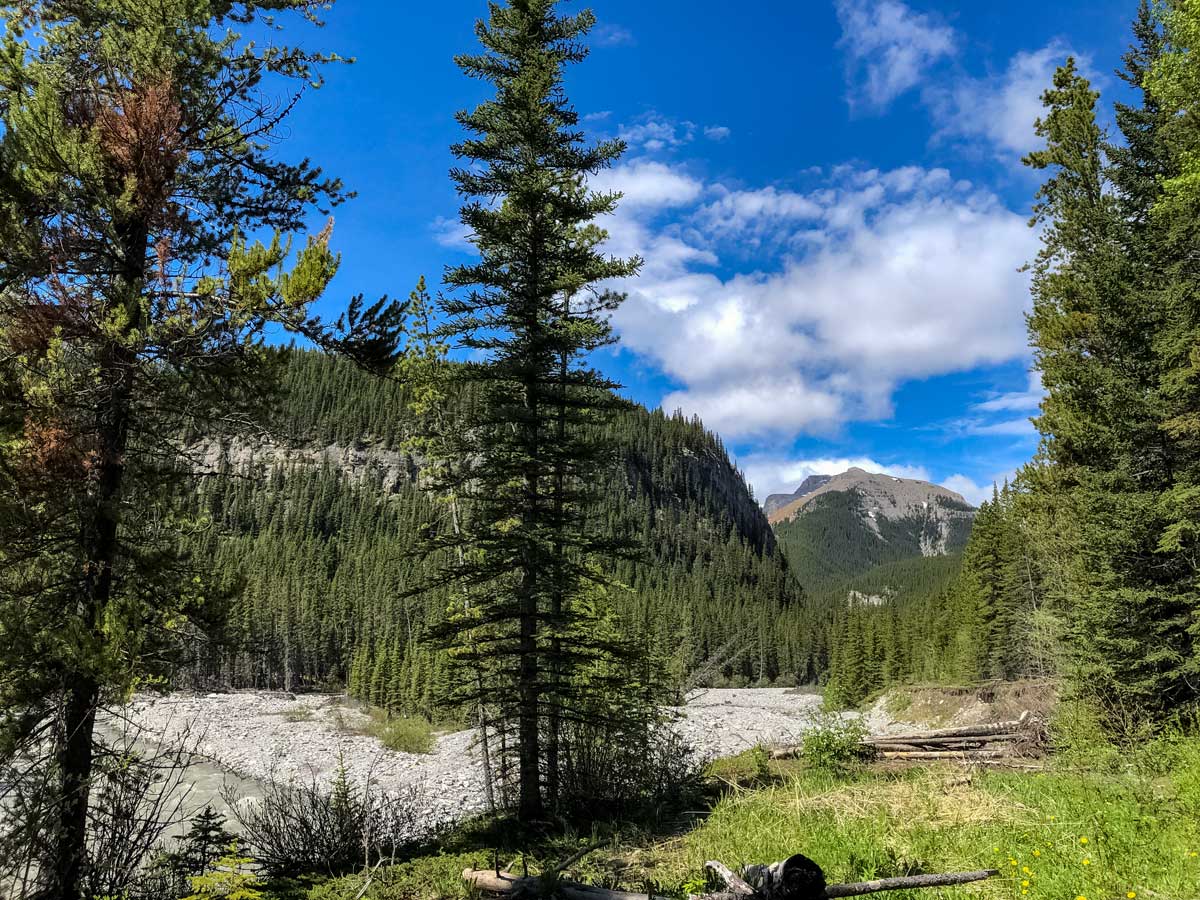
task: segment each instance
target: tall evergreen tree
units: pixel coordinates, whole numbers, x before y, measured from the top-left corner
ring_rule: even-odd
[[[598,248],[606,236],[592,221],[614,210],[618,195],[590,191],[586,178],[611,164],[624,151],[621,142],[587,145],[563,88],[564,68],[587,57],[581,41],[595,21],[591,12],[559,16],[556,0],[516,0],[490,4],[490,17],[475,28],[484,52],[456,59],[465,74],[494,84],[496,97],[457,117],[469,136],[452,150],[470,164],[451,173],[459,191],[468,201],[461,211],[481,260],[448,270],[445,281],[455,292],[443,302],[448,335],[483,358],[462,368],[463,377],[480,385],[480,398],[457,428],[456,456],[470,462],[455,473],[455,487],[471,506],[460,533],[443,533],[442,544],[468,548],[447,567],[446,578],[465,581],[479,598],[473,619],[461,622],[457,656],[463,660],[490,659],[507,677],[486,687],[488,699],[515,728],[513,746],[518,757],[520,818],[533,821],[544,813],[543,772],[554,785],[556,736],[545,724],[571,712],[571,672],[602,651],[590,643],[580,621],[588,605],[579,602],[601,578],[594,559],[613,549],[585,519],[598,475],[614,461],[612,445],[598,425],[614,407],[613,384],[586,363],[588,354],[612,341],[607,315],[624,297],[600,285],[636,273],[639,261],[608,258]]]
[[[343,186],[309,165],[280,162],[266,143],[287,116],[263,92],[285,86],[297,98],[334,56],[243,40],[231,29],[267,13],[294,12],[313,19],[308,0],[223,3],[47,0],[0,4],[4,25],[0,79],[0,621],[0,705],[5,753],[53,749],[45,771],[42,872],[45,896],[74,900],[84,892],[88,874],[86,830],[97,708],[161,673],[180,634],[197,626],[209,595],[202,576],[177,555],[178,491],[192,462],[178,448],[187,429],[249,419],[272,374],[271,357],[262,346],[264,328],[275,323],[377,363],[389,357],[396,311],[387,305],[354,310],[340,335],[308,313],[338,267],[324,234],[309,240],[286,272],[287,241],[248,245],[242,235],[263,228],[295,233],[312,210],[344,199]]]
[[[1146,91],[1142,110],[1125,109],[1120,120],[1131,139],[1126,154],[1117,153],[1114,168],[1105,166],[1104,146],[1094,112],[1097,96],[1069,60],[1044,98],[1048,111],[1037,127],[1048,146],[1028,156],[1030,166],[1051,173],[1038,196],[1035,222],[1043,223],[1043,249],[1034,266],[1034,307],[1029,326],[1047,396],[1037,421],[1052,477],[1040,476],[1035,482],[1052,489],[1043,499],[1057,506],[1065,569],[1058,598],[1070,631],[1068,644],[1076,687],[1107,705],[1139,708],[1152,715],[1167,711],[1183,698],[1185,661],[1190,654],[1186,628],[1187,604],[1177,589],[1178,565],[1160,554],[1163,524],[1160,504],[1172,478],[1176,450],[1162,426],[1158,351],[1163,323],[1161,292],[1155,286],[1154,239],[1147,240],[1146,202],[1163,166],[1157,138],[1157,91]],[[1159,51],[1152,21],[1144,14],[1135,27],[1140,43],[1127,57],[1130,79],[1137,79]]]

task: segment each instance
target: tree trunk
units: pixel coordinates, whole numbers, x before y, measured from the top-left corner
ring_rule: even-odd
[[[105,641],[102,618],[112,598],[114,570],[117,561],[121,494],[124,481],[130,419],[129,410],[134,388],[136,353],[123,341],[142,325],[141,296],[148,232],[144,222],[116,223],[122,246],[122,273],[126,317],[122,334],[105,348],[100,366],[100,382],[107,392],[95,409],[95,479],[80,520],[79,546],[83,568],[75,614],[77,627],[97,646],[82,646],[79,653],[94,653]],[[65,695],[62,713],[63,734],[57,757],[60,789],[58,822],[51,842],[48,897],[58,900],[80,900],[87,869],[87,823],[93,767],[95,718],[102,687],[92,667],[93,659],[77,659],[75,670],[65,673]]]
[[[544,811],[541,789],[540,766],[541,760],[539,726],[539,670],[537,652],[537,594],[533,587],[535,577],[528,571],[523,580],[520,638],[518,735],[519,795],[518,814],[521,821],[532,822],[542,818]]]
[[[82,679],[71,686],[67,694],[62,717],[62,743],[58,752],[59,782],[58,813],[49,866],[49,896],[58,900],[76,900],[82,896],[82,886],[87,868],[86,830],[93,762],[93,730],[99,691],[94,679]]]

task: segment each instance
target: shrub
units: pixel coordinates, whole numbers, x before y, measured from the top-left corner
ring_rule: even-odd
[[[266,895],[259,889],[264,883],[249,869],[254,863],[253,859],[243,855],[237,842],[232,841],[225,854],[216,861],[209,871],[191,878],[192,892],[185,900],[248,900],[260,900]]]
[[[587,822],[608,819],[657,819],[672,811],[686,808],[701,795],[703,788],[702,770],[690,748],[669,728],[659,725],[614,730],[603,725],[575,724],[566,730],[562,746],[559,804],[561,813],[570,820]]]
[[[433,750],[435,743],[431,724],[423,718],[387,718],[383,714],[373,713],[371,723],[368,727],[368,733],[380,740],[387,749],[416,754],[427,754]]]
[[[385,794],[372,783],[358,786],[350,778],[344,764],[340,764],[328,791],[314,782],[307,785],[270,785],[261,801],[245,800],[230,792],[225,797],[258,861],[272,874],[292,874],[321,871],[336,874],[352,871],[396,856],[400,849],[422,836],[417,825],[418,793],[414,788],[399,796]]]
[[[848,719],[832,714],[823,714],[815,720],[812,728],[803,735],[801,746],[801,756],[809,766],[818,769],[834,771],[844,770],[871,758],[874,752],[863,742],[868,732],[862,721],[856,718]]]

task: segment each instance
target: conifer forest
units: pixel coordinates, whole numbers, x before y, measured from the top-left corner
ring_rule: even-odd
[[[707,0],[650,14],[625,0],[456,0],[437,9],[369,0],[0,0],[0,900],[431,900],[506,896],[609,900],[809,900],[892,891],[897,898],[1200,899],[1200,0],[1074,0],[1033,15],[1008,4],[846,0],[733,8]],[[788,47],[800,74],[760,70]]]

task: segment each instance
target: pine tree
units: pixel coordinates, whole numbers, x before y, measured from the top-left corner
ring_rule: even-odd
[[[595,21],[591,13],[558,16],[554,0],[515,0],[510,4],[493,3],[488,21],[477,23],[476,34],[485,52],[456,59],[465,74],[494,84],[496,97],[457,117],[469,136],[452,150],[471,165],[451,172],[459,191],[468,201],[461,213],[480,255],[479,262],[449,269],[445,281],[455,292],[441,304],[449,321],[445,333],[484,358],[461,368],[462,377],[480,386],[478,404],[459,425],[458,457],[471,462],[456,473],[457,489],[471,507],[460,534],[445,534],[443,545],[469,548],[463,559],[451,561],[446,574],[475,590],[480,613],[473,623],[487,630],[482,639],[465,627],[456,655],[463,661],[506,658],[512,682],[484,687],[505,720],[514,723],[520,794],[518,814],[526,822],[541,817],[545,807],[541,774],[547,755],[546,717],[560,715],[569,700],[570,672],[593,653],[577,624],[576,596],[601,579],[593,560],[610,549],[584,522],[596,477],[613,459],[612,446],[596,426],[614,409],[613,384],[586,364],[586,355],[612,341],[607,315],[623,297],[596,285],[637,272],[638,262],[607,258],[597,248],[607,235],[591,222],[616,208],[617,195],[590,192],[586,178],[611,164],[624,149],[618,141],[587,146],[563,89],[564,66],[584,60],[587,52],[580,42]]]
[[[187,430],[252,419],[275,368],[261,336],[268,325],[280,325],[371,363],[386,362],[395,339],[396,309],[381,303],[364,312],[358,301],[339,332],[308,313],[338,267],[325,232],[307,241],[288,268],[290,241],[248,244],[243,235],[261,229],[297,234],[310,211],[345,198],[343,186],[309,165],[281,162],[261,143],[286,117],[263,97],[268,84],[301,92],[335,56],[241,40],[232,29],[267,10],[312,16],[310,3],[293,0],[208,5],[176,0],[147,4],[116,0],[72,4],[36,1],[0,4],[4,27],[0,81],[0,696],[4,752],[51,745],[54,786],[42,865],[47,896],[76,900],[87,866],[86,817],[94,757],[93,728],[98,707],[165,669],[183,633],[203,625],[212,596],[202,574],[177,555],[179,491],[190,465],[177,440]]]

